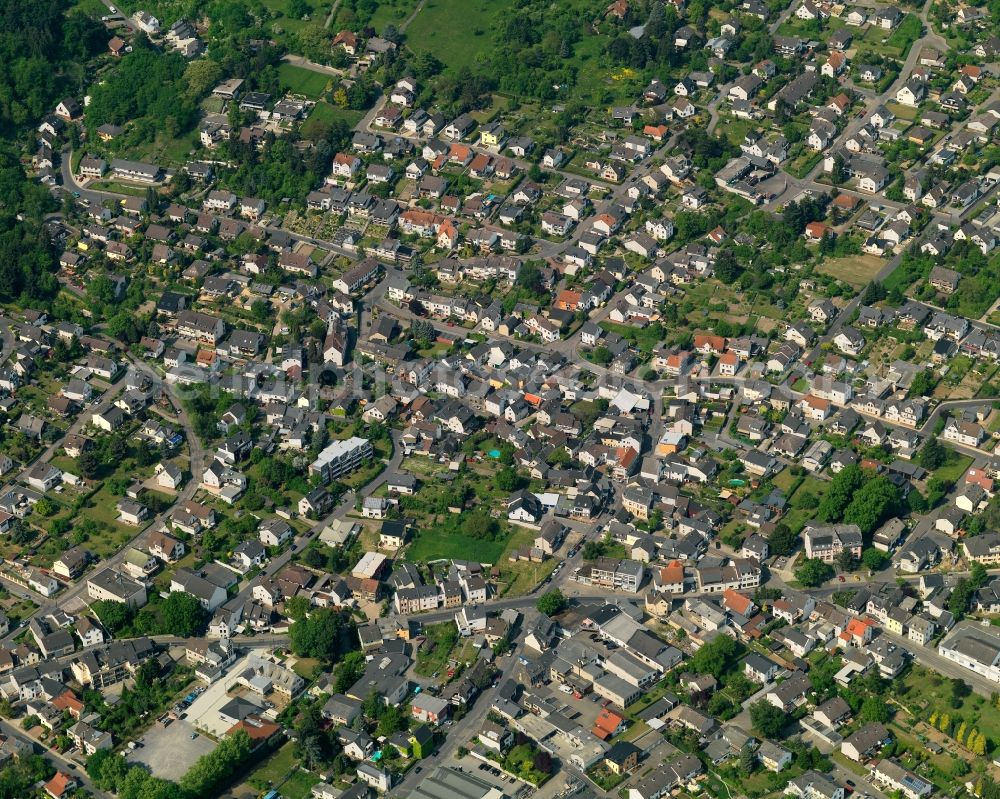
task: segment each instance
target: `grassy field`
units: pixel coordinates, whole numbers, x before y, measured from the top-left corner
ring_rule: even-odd
[[[890,103],[892,102],[886,104],[887,107],[897,118],[905,120],[912,121],[917,119],[918,109],[914,107],[908,106],[898,103]]]
[[[317,776],[311,772],[300,769],[295,772],[281,785],[280,794],[283,799],[308,799],[311,795],[311,788],[319,781]]]
[[[91,17],[99,19],[100,17],[108,14],[107,8],[101,0],[78,0],[74,5],[76,9]]]
[[[307,680],[311,680],[321,668],[318,660],[314,658],[298,658],[292,668],[297,674]]]
[[[435,530],[422,534],[418,530],[414,539],[405,549],[404,559],[411,562],[425,562],[441,559],[474,559],[486,563],[498,563],[507,545],[506,540],[492,541],[481,540],[458,533],[447,533],[441,530]]]
[[[973,458],[969,456],[959,453],[953,450],[949,450],[949,456],[947,462],[934,472],[934,476],[949,482],[957,482],[973,463]]]
[[[418,53],[431,52],[453,70],[475,64],[479,54],[496,45],[490,36],[497,22],[512,6],[511,0],[428,0],[406,30],[408,46]],[[461,25],[455,25],[455,20],[461,20]]]
[[[849,283],[858,287],[867,285],[884,265],[885,261],[877,256],[862,254],[840,258],[825,259],[817,268],[818,271]]]
[[[98,181],[88,185],[88,189],[96,191],[103,191],[131,196],[146,197],[147,188],[139,185],[129,184],[112,181]]]
[[[814,517],[816,507],[828,488],[827,482],[810,475],[801,484],[789,500],[789,510],[784,519],[785,523],[795,532],[800,531],[804,525]]]
[[[303,124],[301,130],[303,136],[308,138],[323,135],[328,126],[336,120],[342,119],[352,128],[364,117],[364,112],[345,109],[341,109],[323,101],[316,103],[309,116]]]
[[[176,138],[168,137],[164,131],[157,132],[155,140],[138,145],[130,152],[129,157],[134,159],[153,162],[163,166],[174,166],[183,165],[199,140],[199,130],[195,129]]]
[[[411,15],[418,4],[418,0],[380,0],[368,24],[381,34],[387,25],[391,24],[398,27]]]
[[[785,170],[796,178],[805,178],[820,162],[823,158],[823,153],[807,150],[790,162]]]
[[[292,33],[297,33],[309,28],[314,28],[322,30],[331,4],[324,0],[309,0],[313,10],[308,19],[293,18],[288,15],[288,0],[262,0],[263,5],[276,14],[278,18],[271,23],[272,30],[277,33],[285,31]]]
[[[279,79],[281,86],[294,93],[303,95],[311,99],[318,99],[324,92],[330,80],[330,76],[287,63],[281,63],[278,69]]]
[[[500,574],[498,582],[498,592],[505,596],[520,596],[528,593],[555,569],[560,560],[551,558],[542,563],[520,562],[511,562],[507,559],[508,554],[519,548],[533,543],[536,532],[525,528],[515,528],[515,532],[511,535],[499,564]]]

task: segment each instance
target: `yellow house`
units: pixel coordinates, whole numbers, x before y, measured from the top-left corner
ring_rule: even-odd
[[[892,607],[889,611],[886,617],[885,628],[891,632],[899,635],[903,634],[909,614],[898,607]]]
[[[481,145],[487,147],[498,147],[504,138],[504,134],[503,127],[498,123],[493,123],[483,127],[481,131]]]

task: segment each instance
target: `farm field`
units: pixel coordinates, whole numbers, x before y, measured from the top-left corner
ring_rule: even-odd
[[[431,52],[451,69],[456,70],[475,64],[478,54],[485,52],[495,44],[488,34],[512,4],[511,0],[428,0],[406,30],[408,44],[416,53]],[[453,23],[458,19],[462,20],[461,26]]]
[[[818,271],[849,283],[854,286],[859,287],[866,285],[873,280],[878,271],[885,265],[886,261],[879,256],[860,254],[841,258],[829,258],[818,267]]]

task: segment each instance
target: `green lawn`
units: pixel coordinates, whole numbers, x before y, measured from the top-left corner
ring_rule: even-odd
[[[528,594],[551,573],[560,561],[554,557],[541,563],[523,562],[510,562],[507,557],[509,553],[525,545],[532,545],[535,537],[535,532],[525,528],[516,528],[508,540],[506,548],[499,564],[500,576],[498,580],[498,593],[504,596],[519,596]]]
[[[321,668],[318,660],[314,658],[298,658],[292,669],[300,676],[307,680],[311,680]]]
[[[278,68],[279,80],[282,87],[294,93],[301,94],[311,99],[317,99],[322,96],[330,79],[327,75],[286,63],[282,63]]]
[[[311,772],[300,769],[294,773],[281,785],[280,792],[280,796],[284,799],[308,799],[311,795],[311,789],[319,780],[317,776]]]
[[[116,181],[99,181],[89,185],[87,189],[98,191],[104,191],[119,194],[142,197],[146,197],[147,188],[137,185],[121,183]]]
[[[815,509],[828,488],[827,482],[810,475],[799,486],[789,499],[789,509],[783,520],[793,531],[797,532],[801,530],[805,524],[815,517]]]
[[[323,101],[316,103],[309,116],[303,124],[301,130],[303,136],[309,138],[323,135],[328,127],[336,120],[343,120],[351,129],[364,117],[364,112],[339,108]]]
[[[129,158],[153,162],[165,166],[178,166],[188,162],[190,154],[199,140],[199,133],[196,128],[175,138],[169,136],[163,131],[158,132],[154,140],[137,146],[130,151]]]

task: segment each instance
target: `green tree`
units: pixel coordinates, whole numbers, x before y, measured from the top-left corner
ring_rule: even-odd
[[[252,744],[249,736],[245,730],[237,730],[236,732],[224,737],[213,751],[199,758],[180,781],[180,787],[186,794],[197,799],[206,799],[220,795],[219,789],[231,780],[251,757]]]
[[[769,546],[771,554],[781,556],[786,556],[791,554],[798,542],[798,537],[785,522],[779,522],[775,527],[768,539]]]
[[[91,609],[97,616],[101,623],[110,633],[115,634],[124,629],[133,621],[133,611],[126,603],[109,600],[97,600],[90,604]]]
[[[728,671],[744,651],[743,645],[727,635],[722,635],[699,648],[691,658],[688,664],[692,672],[699,674],[710,674],[719,679]]]
[[[354,623],[346,614],[331,608],[317,608],[308,617],[294,622],[289,629],[289,638],[291,649],[296,655],[316,658],[326,663],[334,662],[340,656],[351,649],[354,643]]]
[[[816,558],[804,560],[795,570],[795,578],[803,585],[807,587],[815,587],[820,585],[833,576],[833,570],[831,566]]]
[[[602,344],[597,346],[592,350],[591,355],[594,362],[600,365],[607,365],[612,361],[613,357],[611,351],[604,345]]]
[[[568,607],[568,601],[559,589],[550,589],[537,600],[536,607],[539,612],[550,617],[557,615],[563,611]]]
[[[817,512],[818,516],[822,521],[831,522],[836,522],[841,520],[855,493],[865,484],[866,478],[860,467],[855,464],[851,464],[844,468],[831,480],[829,488],[819,505]]]
[[[379,714],[376,734],[380,736],[390,736],[397,732],[405,729],[406,721],[399,708],[393,705],[384,705]]]
[[[844,523],[856,524],[864,535],[869,534],[889,518],[898,513],[901,505],[901,497],[899,488],[884,476],[879,476],[874,479],[869,480],[855,492],[843,515]]]
[[[213,60],[205,58],[191,61],[187,66],[184,73],[184,80],[187,85],[187,95],[194,100],[199,100],[217,85],[223,74],[221,65]]]
[[[948,450],[941,444],[936,436],[932,435],[927,440],[919,452],[917,460],[920,466],[927,470],[932,471],[937,469],[946,463],[948,456]]]
[[[285,612],[288,617],[294,621],[298,621],[305,618],[310,609],[311,604],[307,596],[297,595],[289,598],[285,602]]]
[[[908,392],[908,396],[913,397],[927,397],[932,394],[937,384],[937,377],[931,369],[924,369],[915,375],[912,381]]]
[[[208,614],[197,598],[185,591],[176,591],[171,593],[157,605],[161,623],[157,632],[180,637],[194,637],[204,632],[208,621]]]
[[[778,738],[788,720],[786,713],[769,702],[764,698],[750,705],[750,715],[753,728],[761,735],[766,738]]]
[[[518,489],[521,482],[516,469],[511,466],[499,470],[496,474],[496,485],[499,490],[509,493]]]
[[[889,558],[886,553],[872,547],[865,549],[862,555],[862,562],[865,567],[872,571],[880,571],[888,564]]]
[[[852,551],[848,548],[844,548],[838,557],[838,565],[841,570],[846,571],[853,571],[857,565],[857,561]]]
[[[364,653],[356,652],[347,652],[337,665],[334,674],[334,689],[336,693],[344,693],[362,677],[366,664]]]
[[[868,696],[863,700],[860,711],[860,717],[867,722],[877,722],[884,723],[889,720],[889,710],[888,705],[882,697],[874,696]]]
[[[97,453],[92,448],[88,447],[83,450],[77,459],[77,465],[81,472],[82,476],[88,479],[92,479],[97,476],[101,466]]]

